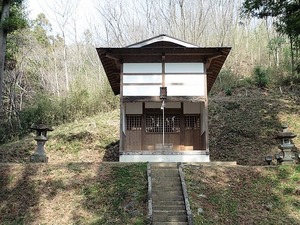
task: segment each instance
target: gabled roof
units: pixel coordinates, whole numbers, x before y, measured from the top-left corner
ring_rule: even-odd
[[[134,44],[133,44],[123,48],[97,48],[97,51],[112,89],[115,95],[120,94],[120,81],[121,65],[122,63],[137,62],[161,62],[163,56],[165,61],[166,62],[205,62],[207,70],[207,91],[210,91],[227,57],[231,49],[230,47],[207,47],[203,48],[165,35],[160,35]]]
[[[173,43],[180,46],[189,48],[194,47],[199,47],[199,46],[183,41],[169,36],[164,34],[162,34],[157,36],[156,36],[146,40],[127,46],[127,48],[137,48],[146,47],[154,43],[161,42],[168,42]]]

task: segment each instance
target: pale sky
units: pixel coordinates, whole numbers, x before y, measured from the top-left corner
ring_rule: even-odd
[[[85,30],[89,29],[89,22],[87,21],[92,21],[93,14],[94,10],[93,3],[94,0],[27,0],[27,4],[28,6],[27,8],[30,14],[29,15],[30,19],[35,19],[38,14],[40,13],[44,13],[51,24],[52,25],[53,33],[54,34],[60,33],[60,30],[55,19],[54,11],[49,8],[53,5],[54,1],[67,2],[79,2],[77,9],[74,13],[76,14],[76,25],[77,33],[79,37],[80,38]]]

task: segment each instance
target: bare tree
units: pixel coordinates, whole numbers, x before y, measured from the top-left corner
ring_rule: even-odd
[[[63,45],[63,59],[64,65],[65,85],[66,91],[69,91],[70,86],[69,82],[70,78],[67,60],[68,56],[68,53],[67,38],[70,38],[70,34],[72,34],[70,28],[75,27],[75,32],[76,30],[76,21],[73,17],[77,15],[75,13],[79,3],[79,0],[55,0],[51,5],[47,3],[47,7],[52,11],[55,18],[55,20],[60,30],[60,33],[62,37]],[[75,33],[75,41],[76,39],[76,31]]]

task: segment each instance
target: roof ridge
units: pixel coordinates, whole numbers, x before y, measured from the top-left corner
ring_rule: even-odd
[[[162,34],[155,36],[145,40],[129,45],[124,48],[140,48],[154,43],[162,41],[169,42],[186,47],[198,48],[200,47],[196,45],[179,39],[177,38],[172,37],[166,34]]]

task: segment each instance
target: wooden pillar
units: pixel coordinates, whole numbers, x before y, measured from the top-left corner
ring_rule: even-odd
[[[142,122],[141,127],[141,147],[142,149],[140,150],[146,150],[145,140],[146,134],[146,122],[145,107],[145,102],[143,102],[142,105],[142,116],[141,121],[142,119],[141,124]]]
[[[209,139],[208,124],[208,100],[207,97],[204,103],[204,117],[205,125],[204,123],[205,129],[205,144],[207,153],[209,153]]]
[[[124,142],[123,138],[127,137],[124,134],[123,136],[123,131],[124,121],[123,121],[126,115],[124,115],[125,111],[123,100],[123,64],[121,64],[120,73],[120,139],[119,148],[119,152],[123,152],[124,150]]]
[[[185,146],[185,117],[183,108],[184,106],[182,101],[181,103],[181,109],[180,124],[180,150],[184,150]]]

